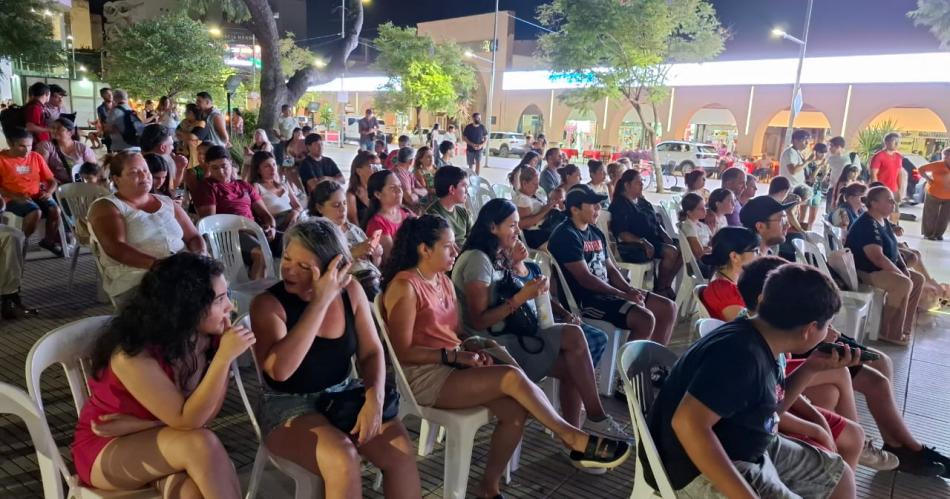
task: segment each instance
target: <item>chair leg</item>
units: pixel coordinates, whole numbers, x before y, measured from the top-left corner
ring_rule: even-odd
[[[255,499],[263,473],[268,461],[266,453],[267,452],[263,444],[261,444],[257,451],[250,475],[248,487],[245,499]]]
[[[293,476],[295,484],[295,490],[294,499],[307,499],[320,498],[324,497],[323,481],[314,475],[309,477],[301,476]]]
[[[599,363],[596,371],[598,391],[602,396],[610,396],[613,394],[617,355],[622,339],[623,334],[620,330],[614,329],[608,332],[608,342],[606,350]]]
[[[455,428],[447,429],[444,469],[444,482],[443,499],[465,499],[469,476],[474,440],[478,427],[459,425]]]
[[[70,293],[74,279],[74,276],[78,260],[79,254],[81,247],[78,243],[73,246],[71,259],[70,270],[67,287],[67,293]]]
[[[440,426],[429,423],[427,419],[422,419],[420,423],[420,432],[418,450],[418,455],[423,457],[428,455],[432,452],[439,432]]]
[[[513,452],[506,466],[505,475],[505,483],[510,485],[511,479],[511,474],[516,471],[520,466],[520,458],[522,450],[523,438]]]

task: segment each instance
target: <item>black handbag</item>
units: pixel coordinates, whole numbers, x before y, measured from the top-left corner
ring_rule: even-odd
[[[359,414],[365,402],[365,388],[361,382],[355,382],[345,390],[337,392],[327,392],[321,395],[316,408],[333,426],[342,431],[348,433],[355,427]],[[384,398],[382,412],[382,421],[388,421],[398,417],[399,395],[395,388],[387,384],[384,390]]]
[[[537,312],[532,301],[528,301],[515,309],[510,315],[505,318],[503,328],[499,331],[490,330],[491,334],[495,336],[510,334],[516,336],[521,347],[529,354],[538,354],[544,349],[544,340],[539,335],[539,321]],[[498,305],[502,305],[515,296],[523,287],[523,283],[515,277],[511,270],[506,270],[502,279],[495,284],[499,301]],[[536,349],[529,348],[525,340],[530,338],[539,345]]]

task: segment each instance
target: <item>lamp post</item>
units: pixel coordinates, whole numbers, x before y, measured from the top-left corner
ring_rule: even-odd
[[[491,72],[488,96],[487,109],[487,121],[488,143],[489,146],[485,152],[485,167],[488,167],[491,147],[490,148],[491,133],[493,128],[492,117],[493,98],[496,75],[496,61],[498,38],[498,26],[499,0],[495,0],[495,4],[493,32],[492,38],[490,46],[491,52]]]
[[[71,78],[75,80],[77,76],[76,59],[75,43],[73,35],[69,34],[66,38],[71,50],[71,62],[72,60],[71,69]]]
[[[492,59],[479,56],[470,50],[466,50],[463,54],[466,58],[473,59],[491,64],[491,78],[489,86],[488,100],[486,107],[487,119],[486,130],[488,134],[490,145],[491,130],[491,121],[492,103],[495,71],[494,56],[494,51]],[[485,166],[488,167],[488,159],[490,155],[490,146],[485,151]]]
[[[790,144],[793,131],[793,127],[795,115],[795,101],[800,92],[800,82],[803,63],[806,52],[811,16],[812,14],[813,0],[808,0],[803,33],[803,37],[800,39],[788,34],[784,31],[778,28],[772,30],[772,35],[793,42],[800,46],[799,57],[796,76],[791,98],[789,118],[784,143],[786,145]]]

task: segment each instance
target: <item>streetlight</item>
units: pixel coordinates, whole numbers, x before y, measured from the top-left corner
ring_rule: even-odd
[[[325,61],[321,58],[318,57],[314,59],[313,64],[315,67],[320,68],[325,68],[327,65],[326,61]]]
[[[813,4],[813,0],[808,0],[803,33],[803,37],[800,39],[788,34],[783,30],[777,27],[772,30],[772,35],[797,44],[800,46],[800,50],[797,71],[791,99],[789,117],[785,138],[785,145],[791,144],[795,114],[795,102],[800,93],[800,82],[803,63],[806,51]]]
[[[211,36],[215,37],[219,37],[222,36],[223,32],[222,32],[221,28],[220,28],[216,26],[213,26],[208,28],[208,32]]]

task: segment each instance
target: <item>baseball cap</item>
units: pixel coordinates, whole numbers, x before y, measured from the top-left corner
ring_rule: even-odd
[[[740,215],[740,220],[743,226],[751,230],[755,230],[755,224],[759,222],[766,222],[773,214],[782,212],[797,205],[798,201],[786,203],[780,203],[769,196],[759,196],[750,200],[741,208]]]
[[[573,206],[579,206],[584,203],[589,204],[599,204],[608,199],[608,195],[599,194],[592,190],[588,185],[582,184],[578,184],[570,189],[570,190],[565,197],[564,203],[566,208],[569,209]]]

